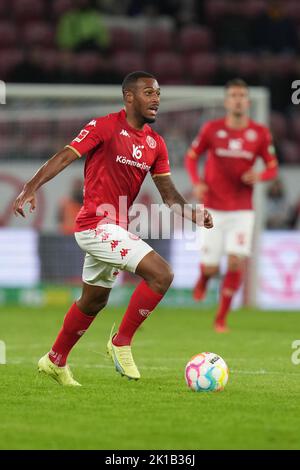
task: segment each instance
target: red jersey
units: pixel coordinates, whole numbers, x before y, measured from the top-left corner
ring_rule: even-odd
[[[274,151],[271,135],[267,127],[250,120],[247,127],[238,130],[227,127],[225,118],[208,121],[199,132],[191,147],[197,155],[197,161],[203,153],[207,151],[207,158],[204,173],[204,181],[208,187],[203,203],[209,208],[220,210],[243,210],[252,209],[252,200],[253,186],[242,182],[242,175],[253,167],[257,157],[261,157],[269,168],[275,168],[264,179],[270,179],[276,176],[277,161]],[[200,178],[189,171],[193,184],[200,182]]]
[[[76,220],[75,231],[81,231],[95,228],[101,221],[120,225],[126,228],[128,224],[128,211],[136,197],[148,172],[153,176],[158,175],[170,174],[170,170],[167,149],[162,137],[146,124],[142,130],[137,130],[128,124],[124,109],[122,111],[92,120],[84,127],[76,138],[67,146],[75,151],[79,157],[87,153],[84,172],[84,203],[77,216]]]

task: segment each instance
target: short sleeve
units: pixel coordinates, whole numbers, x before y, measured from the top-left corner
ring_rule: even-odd
[[[198,133],[198,134],[194,140],[191,145],[191,149],[194,151],[197,156],[199,156],[208,149],[208,148],[210,144],[210,130],[211,126],[209,122],[205,124],[204,124]]]
[[[163,139],[160,136],[159,143],[158,153],[154,163],[153,164],[150,171],[152,176],[156,176],[161,175],[159,176],[169,175],[171,174],[170,170],[170,166],[167,147]]]
[[[88,123],[70,143],[66,148],[70,148],[80,157],[93,149],[103,142],[102,132],[101,125],[99,120],[93,120]]]

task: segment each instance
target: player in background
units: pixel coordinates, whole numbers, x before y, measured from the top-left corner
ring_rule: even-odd
[[[122,86],[125,109],[90,121],[73,141],[44,164],[24,187],[14,204],[14,212],[25,217],[23,206],[27,203],[31,204],[30,211],[34,210],[36,203],[36,191],[74,161],[86,154],[84,174],[84,203],[76,218],[75,237],[77,242],[86,254],[83,269],[83,287],[81,296],[71,307],[66,315],[61,329],[49,353],[42,357],[38,364],[39,371],[44,372],[62,385],[80,385],[73,377],[67,363],[68,354],[107,303],[111,289],[120,269],[136,273],[143,279],[134,291],[117,333],[112,337],[112,331],[107,345],[108,353],[112,359],[118,372],[132,379],[140,379],[140,374],[132,357],[131,344],[133,336],[138,328],[160,302],[172,282],[173,275],[169,264],[145,242],[127,231],[128,221],[128,211],[137,195],[149,170],[165,204],[169,205],[178,204],[183,210],[187,202],[177,191],[171,179],[167,149],[164,140],[147,124],[155,122],[160,102],[160,88],[154,76],[145,72],[133,72],[124,79]],[[202,211],[203,225],[209,229],[212,225],[212,219],[207,211]],[[192,221],[201,224],[194,208],[191,214]]]
[[[221,287],[220,300],[214,325],[217,332],[228,332],[226,320],[234,295],[240,287],[246,258],[251,254],[251,249],[254,221],[254,215],[252,203],[253,186],[258,182],[270,180],[275,178],[277,174],[277,161],[269,130],[264,126],[250,119],[248,115],[250,104],[248,85],[242,79],[233,79],[225,85],[225,99],[224,103],[226,114],[224,118],[209,121],[202,127],[185,156],[185,165],[189,176],[194,188],[194,196],[203,203],[213,216],[214,228],[204,235],[200,271],[200,276],[194,288],[193,296],[196,301],[204,300],[209,279],[218,274],[221,257],[225,253],[227,257],[227,270]],[[198,174],[198,159],[207,151],[207,158],[203,177]],[[265,169],[260,173],[254,170],[254,165],[257,157],[261,157],[265,164]]]

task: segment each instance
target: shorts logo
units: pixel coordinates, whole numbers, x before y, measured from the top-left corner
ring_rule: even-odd
[[[127,249],[123,248],[124,249],[120,250],[120,254],[122,259],[127,256],[127,255],[130,250],[131,249]]]
[[[143,309],[139,309],[139,311],[140,315],[146,318],[148,317],[151,312],[149,311],[151,310]]]
[[[152,149],[156,148],[156,144],[157,146],[155,139],[150,136],[147,136],[146,141],[150,148]]]
[[[142,150],[139,149],[144,149],[144,148],[143,144],[142,146],[135,146],[133,143],[133,149],[132,154],[133,158],[138,159],[140,159],[142,156]]]
[[[120,242],[117,240],[113,240],[111,243],[111,250],[114,251],[114,250],[118,245]]]
[[[74,142],[79,142],[79,143],[88,135],[90,131],[86,130],[87,129],[82,129],[80,133],[78,135],[74,140]]]

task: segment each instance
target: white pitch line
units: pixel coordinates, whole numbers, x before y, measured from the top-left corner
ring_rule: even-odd
[[[78,368],[82,367],[85,368],[105,369],[109,369],[113,368],[113,364],[78,364],[70,363],[71,367],[75,366]],[[37,365],[37,362],[35,361],[14,360],[13,360],[7,361],[7,365],[19,365],[23,364],[32,365]],[[143,366],[143,369],[156,370],[171,370],[170,368],[162,366],[158,367],[152,366]]]
[[[251,371],[249,370],[243,370],[229,369],[229,373],[239,374],[244,375],[287,375],[300,376],[300,370],[299,368],[299,373],[288,372],[284,371],[280,372],[281,371],[274,371],[258,370],[254,371],[256,370]]]

